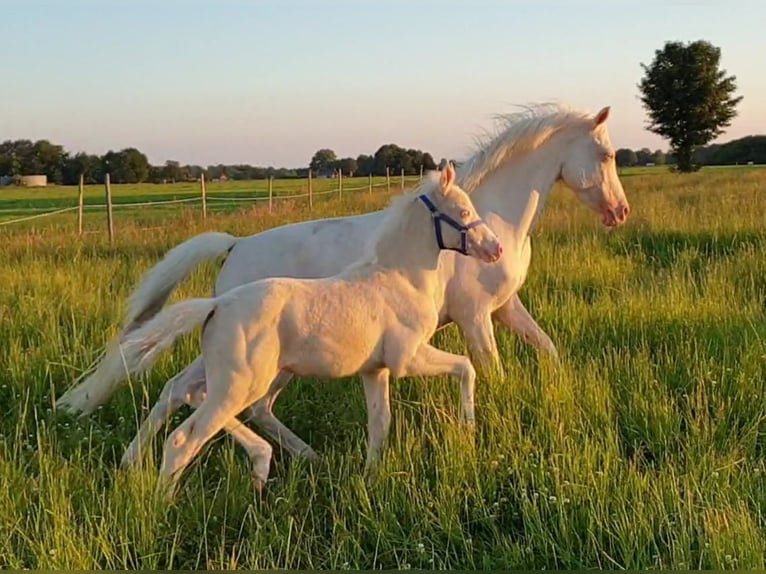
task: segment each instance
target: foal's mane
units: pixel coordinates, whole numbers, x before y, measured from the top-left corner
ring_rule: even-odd
[[[586,112],[577,110],[559,103],[542,103],[525,106],[519,112],[495,115],[496,124],[494,133],[487,133],[476,138],[476,150],[457,170],[457,182],[467,193],[472,193],[492,171],[511,158],[534,150],[545,144],[551,137],[563,130],[578,126],[583,127],[589,125],[592,116]]]

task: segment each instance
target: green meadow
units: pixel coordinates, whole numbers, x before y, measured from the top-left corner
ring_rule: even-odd
[[[274,407],[277,416],[317,450],[323,460],[313,466],[276,452],[270,482],[262,494],[253,492],[246,453],[221,433],[183,474],[175,502],[168,506],[154,496],[164,430],[144,468],[121,472],[119,459],[166,380],[192,360],[200,350],[196,336],[183,337],[149,375],[136,379],[93,415],[79,420],[54,412],[53,402],[96,358],[120,324],[127,299],[143,273],[176,244],[207,229],[244,235],[293,221],[370,211],[384,207],[390,196],[384,187],[319,196],[310,211],[306,197],[278,200],[269,214],[268,202],[243,202],[212,209],[204,222],[199,203],[115,209],[116,241],[109,245],[103,210],[87,209],[84,236],[77,236],[77,212],[0,226],[0,406],[0,567],[7,569],[234,569],[379,569],[763,568],[766,564],[766,255],[766,169],[707,168],[686,176],[663,169],[625,170],[621,175],[633,211],[627,225],[611,232],[565,188],[556,188],[533,235],[532,265],[520,297],[560,350],[560,362],[538,354],[502,326],[495,327],[506,373],[480,377],[477,383],[477,425],[473,434],[459,423],[459,384],[448,377],[408,378],[392,383],[392,431],[378,476],[368,484],[362,475],[366,444],[366,410],[360,380],[295,380]],[[77,188],[0,189],[0,222],[77,204]],[[116,203],[178,199],[199,194],[198,183],[169,186],[112,186]],[[221,260],[200,267],[172,298],[209,295]],[[208,196],[264,197],[266,182],[209,183]],[[460,332],[451,326],[435,336],[437,347],[465,352]],[[274,182],[275,195],[302,193],[303,180]],[[103,202],[103,187],[86,188],[86,204]],[[337,180],[315,181],[314,191],[336,190]],[[349,187],[366,187],[366,179],[347,182]],[[399,178],[391,178],[391,194],[398,192]],[[182,408],[169,429],[190,412]]]

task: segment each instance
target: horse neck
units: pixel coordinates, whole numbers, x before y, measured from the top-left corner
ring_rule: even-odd
[[[375,263],[379,268],[397,270],[408,276],[414,284],[419,285],[436,273],[440,251],[436,241],[431,215],[418,199],[414,198],[405,205],[394,207],[396,213],[387,216],[396,218],[395,222],[382,222],[383,227],[373,247]]]
[[[533,229],[554,184],[559,177],[564,160],[566,138],[556,135],[538,148],[520,155],[505,162],[486,177],[471,195],[478,212],[483,215],[488,212],[494,212],[509,226],[518,228],[533,191],[539,192],[539,200],[534,218],[529,231]]]

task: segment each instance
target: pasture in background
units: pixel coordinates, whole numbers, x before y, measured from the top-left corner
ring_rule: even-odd
[[[269,485],[262,498],[252,492],[248,458],[227,438],[216,439],[185,476],[176,506],[168,510],[152,499],[159,452],[146,469],[124,473],[116,469],[121,455],[165,381],[198,354],[197,337],[184,338],[144,381],[120,392],[94,416],[77,421],[52,413],[53,400],[93,361],[120,324],[126,300],[141,275],[169,249],[198,232],[214,229],[244,235],[287,222],[380,209],[390,197],[385,188],[328,196],[309,210],[304,197],[275,201],[271,215],[263,202],[241,202],[202,216],[199,204],[115,208],[115,239],[110,247],[103,209],[86,213],[84,235],[78,238],[76,211],[2,226],[4,282],[0,282],[0,399],[6,414],[0,421],[0,565],[5,568],[536,568],[763,568],[766,548],[766,470],[762,458],[766,442],[766,257],[766,171],[758,168],[706,168],[689,176],[641,168],[620,173],[633,210],[625,227],[608,233],[566,190],[556,189],[533,236],[533,261],[521,297],[541,326],[552,336],[563,358],[558,367],[502,329],[496,330],[507,373],[477,385],[477,430],[472,439],[459,423],[459,387],[449,378],[406,379],[392,383],[392,431],[379,479],[368,488],[363,481],[366,414],[358,379],[292,383],[276,403],[276,414],[326,459],[314,468],[276,456]],[[0,209],[76,206],[76,187],[19,191],[0,188]],[[150,185],[113,188],[115,202],[181,198],[183,189]],[[210,294],[218,266],[212,263],[199,269],[172,299]],[[437,347],[465,352],[456,330],[450,327],[435,337]],[[103,200],[103,186],[86,191],[86,199]],[[247,181],[255,196],[262,197],[264,188]],[[231,193],[245,193],[228,182]]]

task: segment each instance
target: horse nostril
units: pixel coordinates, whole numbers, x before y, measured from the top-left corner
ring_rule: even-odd
[[[499,257],[502,255],[503,251],[502,245],[498,244],[496,252],[498,257]]]

